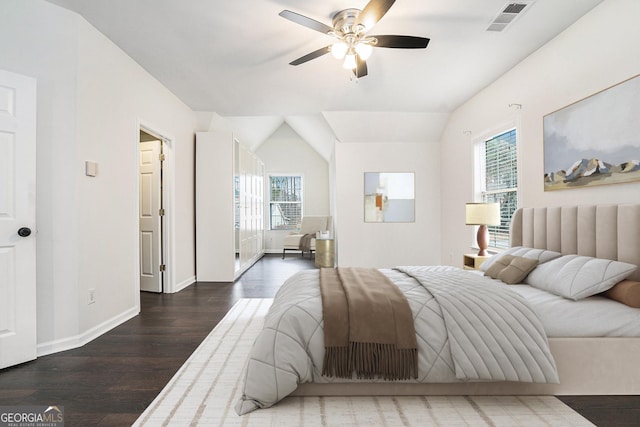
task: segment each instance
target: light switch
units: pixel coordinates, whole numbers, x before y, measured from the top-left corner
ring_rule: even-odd
[[[95,162],[89,161],[85,161],[85,172],[86,176],[95,177],[97,176],[97,172],[98,164]]]

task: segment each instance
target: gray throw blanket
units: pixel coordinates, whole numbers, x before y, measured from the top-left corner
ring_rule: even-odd
[[[343,378],[352,378],[354,371],[357,378],[370,379],[379,377],[390,380],[418,378],[417,345],[412,313],[406,298],[397,286],[378,270],[367,268],[322,268],[320,272],[320,289],[323,307],[325,352],[322,375]]]
[[[312,239],[315,238],[315,233],[311,234],[307,234],[303,235],[301,239],[300,238],[299,249],[303,252],[310,252],[311,248],[310,249]]]

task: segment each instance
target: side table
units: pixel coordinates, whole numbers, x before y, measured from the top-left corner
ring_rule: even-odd
[[[316,246],[315,262],[315,266],[319,268],[333,268],[335,263],[334,254],[335,249],[334,246],[334,239],[320,239],[316,238],[315,246]]]
[[[484,261],[491,256],[482,256],[474,254],[464,254],[463,259],[463,268],[467,270],[477,270]]]

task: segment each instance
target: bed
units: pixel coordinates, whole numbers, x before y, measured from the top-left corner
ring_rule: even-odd
[[[280,306],[278,300],[292,295],[300,302],[288,307],[302,313],[302,317],[315,318],[315,329],[309,337],[295,338],[303,341],[303,354],[283,349],[276,357],[270,353],[280,343],[289,340],[302,329],[310,329],[298,320],[293,320],[275,313],[270,322],[285,325],[286,333],[280,334],[265,347],[255,346],[249,361],[244,393],[236,408],[239,414],[271,405],[288,395],[400,395],[581,394],[640,394],[640,374],[636,362],[640,349],[640,310],[597,293],[593,296],[584,297],[598,289],[592,287],[590,279],[606,269],[611,286],[600,280],[595,281],[605,290],[622,280],[640,281],[640,204],[518,209],[514,215],[511,226],[511,249],[492,258],[484,268],[489,272],[500,264],[499,257],[505,263],[508,255],[521,260],[523,254],[539,258],[538,263],[521,283],[509,285],[478,272],[471,272],[444,266],[398,268],[380,270],[409,294],[416,291],[416,275],[455,277],[472,285],[458,295],[486,287],[493,289],[503,288],[527,301],[541,323],[531,328],[542,328],[559,380],[547,372],[540,378],[527,378],[527,372],[503,380],[486,377],[470,378],[463,377],[445,360],[438,360],[443,370],[426,376],[422,366],[419,380],[394,381],[328,378],[320,375],[318,357],[311,354],[323,354],[321,334],[322,321],[317,319],[318,306],[309,303],[318,285],[317,271],[302,272],[292,277],[283,285],[274,302],[275,312]],[[558,278],[557,271],[570,272],[570,284],[559,290],[545,287],[550,278]],[[262,375],[257,380],[274,387],[258,397],[251,382]],[[264,334],[272,334],[276,326],[267,324]],[[278,357],[280,366],[274,367],[273,358]],[[421,322],[412,306],[417,323]],[[427,298],[421,292],[417,300]],[[450,288],[456,292],[459,284]]]

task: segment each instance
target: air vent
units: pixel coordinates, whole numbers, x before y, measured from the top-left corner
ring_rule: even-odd
[[[486,31],[501,32],[505,30],[518,17],[531,6],[532,1],[519,1],[521,2],[507,3],[495,17],[491,22],[486,29]]]
[[[506,6],[502,12],[504,14],[519,14],[527,5],[528,4],[518,3],[511,3]]]

